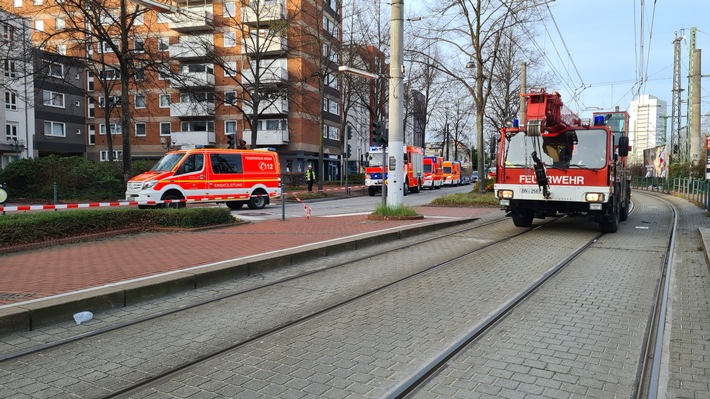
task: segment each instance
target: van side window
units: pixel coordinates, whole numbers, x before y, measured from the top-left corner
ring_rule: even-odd
[[[192,172],[201,171],[203,167],[204,161],[204,154],[190,154],[184,161],[180,166],[176,172],[177,175]]]
[[[213,173],[217,174],[234,173],[243,173],[242,160],[241,154],[222,154],[218,153],[216,154],[210,154],[210,158],[212,166]]]

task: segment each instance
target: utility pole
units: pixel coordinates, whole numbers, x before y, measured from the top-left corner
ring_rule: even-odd
[[[521,66],[520,89],[520,97],[519,102],[520,100],[519,113],[519,123],[521,127],[524,124],[526,112],[526,99],[523,95],[527,92],[526,85],[526,66],[527,66],[526,62],[522,62]]]
[[[391,4],[391,35],[390,40],[391,44],[390,55],[391,59],[390,68],[389,93],[389,114],[388,169],[387,192],[387,203],[389,207],[399,207],[403,204],[404,190],[404,178],[403,167],[404,163],[403,148],[403,96],[404,92],[403,85],[404,66],[403,61],[403,6],[404,0],[393,0]]]
[[[694,162],[699,162],[700,158],[702,145],[701,140],[701,125],[700,127],[701,110],[701,50],[695,48],[693,62],[692,83],[688,86],[693,88],[692,91],[693,95],[688,97],[688,101],[687,105],[688,111],[688,119],[689,149],[690,154],[689,161]]]
[[[671,121],[671,147],[669,153],[669,164],[673,162],[680,162],[684,160],[682,148],[680,127],[681,125],[681,93],[680,54],[681,52],[680,43],[683,38],[682,35],[677,35],[673,42],[674,46],[673,82],[672,94]]]

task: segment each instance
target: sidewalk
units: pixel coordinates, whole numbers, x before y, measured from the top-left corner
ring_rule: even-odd
[[[425,219],[394,221],[369,220],[366,214],[326,217],[296,218],[283,221],[265,221],[191,232],[156,232],[131,234],[89,242],[57,246],[0,256],[3,273],[0,277],[0,330],[28,330],[54,321],[74,312],[91,308],[96,310],[120,307],[173,292],[191,289],[265,268],[275,267],[311,257],[327,256],[328,251],[340,251],[372,243],[373,237],[378,241],[398,238],[402,234],[417,234],[435,224],[441,227],[474,219],[493,212],[501,212],[496,208],[464,208],[418,207],[417,211]]]

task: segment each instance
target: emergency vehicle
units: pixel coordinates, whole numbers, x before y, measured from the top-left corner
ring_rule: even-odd
[[[457,186],[461,184],[461,165],[460,161],[443,161],[443,186]]]
[[[593,123],[582,123],[580,118],[565,108],[558,93],[548,93],[543,88],[523,95],[526,99],[527,109],[522,127],[514,120],[500,131],[496,179],[494,190],[501,206],[517,227],[530,227],[534,218],[543,218],[561,213],[572,215],[586,215],[590,220],[599,223],[601,231],[607,233],[616,232],[620,221],[627,220],[630,200],[630,178],[626,163],[629,145],[626,113],[595,115]],[[613,131],[609,127],[610,122],[615,125]]]
[[[245,203],[250,209],[263,209],[272,199],[281,197],[281,174],[277,152],[265,150],[244,150],[205,148],[199,149],[183,149],[166,153],[153,168],[130,179],[127,185],[126,200],[139,202],[139,208],[146,208],[152,204],[165,207],[184,207],[186,202],[191,201],[224,203],[232,210],[240,209]]]
[[[423,149],[420,147],[403,145],[404,156],[403,158],[405,171],[403,187],[403,194],[406,195],[410,192],[417,193],[421,190],[424,180]],[[368,153],[367,161],[368,161],[365,171],[365,185],[370,196],[375,196],[377,192],[381,192],[383,183],[386,184],[387,176],[387,168],[383,168],[383,160],[386,162],[386,153],[387,149],[382,147],[371,147]],[[385,156],[383,159],[383,150]]]
[[[443,158],[435,156],[425,156],[423,160],[424,174],[423,188],[438,189],[442,187],[443,177]]]

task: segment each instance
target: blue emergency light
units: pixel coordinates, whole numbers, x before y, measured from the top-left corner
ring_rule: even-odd
[[[595,115],[594,118],[594,126],[606,125],[605,124],[605,119],[603,115]]]
[[[513,119],[513,126],[514,128],[518,128],[519,126],[519,121],[516,117],[516,119]]]

